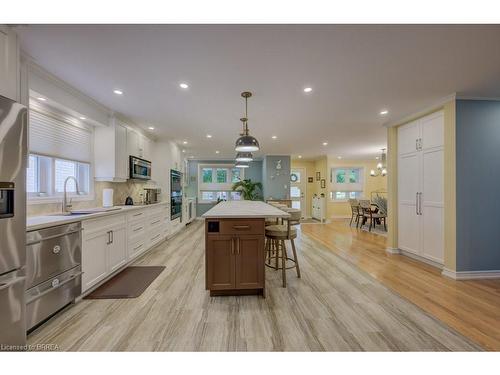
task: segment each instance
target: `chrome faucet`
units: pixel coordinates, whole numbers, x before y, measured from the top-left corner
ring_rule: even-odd
[[[74,180],[77,195],[79,195],[80,194],[78,184],[78,182],[76,178],[72,176],[69,176],[65,179],[64,184],[64,193],[63,197],[62,210],[63,214],[67,214],[67,215],[71,214],[71,207],[72,209],[71,198],[69,203],[68,205],[67,194],[67,183],[70,179]]]

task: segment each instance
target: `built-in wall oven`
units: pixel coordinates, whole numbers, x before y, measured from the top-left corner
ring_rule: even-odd
[[[171,220],[175,219],[180,217],[182,221],[182,173],[175,170],[171,170],[170,175],[171,204]]]
[[[147,160],[131,155],[130,154],[129,159],[130,179],[134,179],[149,180],[151,179],[151,162]]]

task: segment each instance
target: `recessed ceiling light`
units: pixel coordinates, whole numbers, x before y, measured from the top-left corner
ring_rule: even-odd
[[[328,144],[328,142],[323,142],[323,144],[322,142],[323,146],[327,146]]]
[[[312,88],[311,87],[307,87],[302,90],[306,93],[308,93],[312,92]]]
[[[301,159],[302,157],[302,155],[298,155],[298,158]]]
[[[216,150],[215,153],[218,154],[221,152],[218,150]]]
[[[149,130],[153,130],[156,129],[152,126],[149,126],[148,128]]]
[[[212,138],[212,135],[208,134],[205,136],[208,138]]]
[[[277,137],[278,136],[274,135],[273,134],[272,139],[277,139]]]
[[[37,99],[41,101],[46,101],[47,99],[43,97],[38,97]]]
[[[119,89],[117,89],[113,90],[114,93],[118,95],[122,95],[123,93],[123,91]]]
[[[337,157],[339,160],[343,158],[340,156]]]
[[[86,120],[86,117],[82,116],[78,117],[81,119],[79,120]]]
[[[182,89],[186,89],[190,87],[189,86],[187,83],[180,83],[179,85]]]
[[[375,157],[376,160],[380,160],[379,159],[378,155],[377,157]]]
[[[186,140],[184,141],[183,142],[184,145],[188,143]]]
[[[384,115],[388,114],[388,110],[382,110],[381,112],[380,110],[380,115]]]
[[[183,148],[182,153],[185,153],[187,151],[184,149]]]

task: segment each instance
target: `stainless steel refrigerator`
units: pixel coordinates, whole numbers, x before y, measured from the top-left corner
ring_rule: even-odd
[[[25,248],[26,234],[26,171],[27,149],[27,110],[25,106],[4,97],[0,96],[0,350],[15,350],[26,344],[25,309],[25,274],[26,252]]]

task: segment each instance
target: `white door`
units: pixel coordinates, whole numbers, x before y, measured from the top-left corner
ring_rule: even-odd
[[[110,243],[107,248],[108,252],[108,273],[111,273],[123,266],[127,261],[126,233],[124,226],[120,228],[114,229],[111,232],[111,236]]]
[[[442,264],[444,260],[444,185],[443,177],[444,169],[444,151],[442,149],[426,150],[422,151],[422,187],[420,199],[420,217],[422,225],[422,256]]]
[[[295,168],[291,170],[290,195],[292,202],[292,208],[296,208],[301,210],[302,217],[307,216],[305,200],[306,194],[306,188],[307,180],[306,172],[305,168]]]
[[[107,274],[107,244],[109,241],[107,232],[97,232],[84,237],[82,243],[82,269],[83,273],[82,278],[82,292],[88,289],[104,278]]]
[[[420,182],[420,158],[418,152],[401,156],[398,159],[398,236],[399,248],[420,255],[421,243],[420,217],[418,213],[418,205],[417,205]]]

